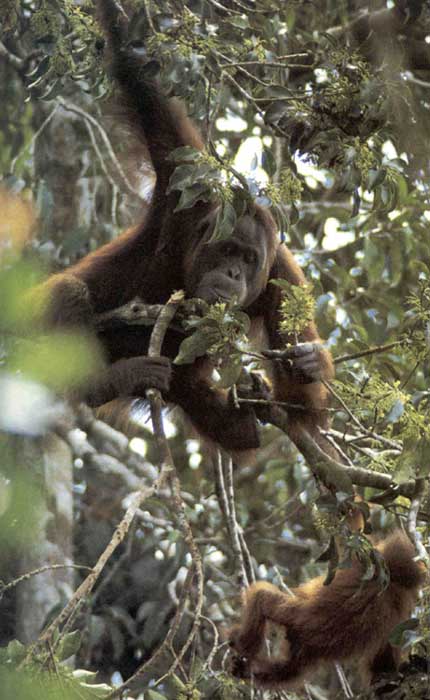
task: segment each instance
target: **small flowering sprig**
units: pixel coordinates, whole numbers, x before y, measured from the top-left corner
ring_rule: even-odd
[[[183,322],[185,329],[193,332],[181,344],[178,354],[174,360],[175,364],[188,364],[194,362],[196,358],[206,355],[210,357],[220,376],[219,384],[223,387],[228,387],[236,383],[242,370],[242,358],[248,342],[247,336],[250,326],[250,318],[231,301],[209,305],[203,316],[192,316]]]
[[[281,302],[279,308],[279,330],[282,335],[298,337],[314,318],[316,303],[312,293],[312,286],[308,284],[300,285],[294,285],[283,279],[274,279],[270,282],[281,288],[282,292]]]

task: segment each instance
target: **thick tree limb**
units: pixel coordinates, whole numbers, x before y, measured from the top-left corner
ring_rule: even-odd
[[[139,326],[149,326],[154,325],[164,307],[162,304],[147,304],[140,297],[136,297],[125,304],[110,311],[97,315],[94,320],[96,330],[102,330],[126,325]],[[188,318],[190,314],[205,306],[205,302],[194,299],[185,300],[183,298],[175,304],[175,313],[171,320],[169,325],[176,330],[183,330],[181,322],[183,319]]]

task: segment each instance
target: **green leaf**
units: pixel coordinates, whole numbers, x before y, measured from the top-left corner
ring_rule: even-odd
[[[55,82],[48,87],[43,94],[40,95],[39,99],[49,101],[47,100],[52,100],[62,94],[64,90],[64,86],[61,80],[56,79]]]
[[[167,700],[165,695],[163,695],[156,691],[152,690],[146,690],[144,696],[144,700]]]
[[[250,331],[251,325],[251,321],[249,315],[239,309],[234,309],[234,316],[241,326],[242,332],[247,336]]]
[[[287,111],[287,103],[282,100],[277,100],[272,103],[266,111],[264,116],[264,120],[267,125],[272,123],[276,124]]]
[[[179,202],[174,211],[176,212],[191,208],[198,200],[208,201],[210,194],[209,188],[204,183],[198,183],[188,188],[183,190],[180,197]]]
[[[213,343],[213,337],[202,330],[197,330],[193,335],[183,340],[180,346],[178,354],[174,360],[174,364],[180,365],[181,364],[190,364],[194,362],[197,357],[204,356]]]
[[[77,669],[73,671],[72,670],[72,675],[76,680],[83,681],[89,681],[96,678],[97,674],[97,672],[91,671],[84,669]]]
[[[90,697],[103,698],[107,696],[111,693],[113,689],[109,685],[105,684],[100,684],[92,685],[94,684],[79,683],[79,687],[88,690]]]
[[[228,24],[229,24],[241,30],[248,29],[250,26],[248,17],[245,15],[235,15],[237,16],[230,17],[228,20]]]
[[[68,659],[75,654],[79,650],[81,643],[81,633],[78,629],[72,632],[65,635],[60,641],[56,649],[56,655],[59,661],[64,661]]]
[[[315,502],[316,507],[324,512],[334,513],[338,513],[338,504],[336,498],[330,493],[325,493],[317,498]]]
[[[218,367],[218,372],[220,376],[220,381],[216,383],[218,387],[219,386],[222,388],[228,388],[235,384],[239,379],[240,375],[242,371],[242,364],[240,359],[234,358],[230,360],[222,363],[220,367]]]
[[[237,221],[237,217],[235,209],[229,202],[225,202],[217,215],[215,227],[210,240],[212,241],[219,240],[223,240],[229,238],[233,232]]]
[[[289,216],[290,222],[291,225],[295,225],[299,220],[300,216],[299,210],[298,209],[294,203],[292,203],[290,208],[290,212]]]
[[[288,280],[280,278],[274,278],[269,280],[270,283],[281,288],[282,289],[286,291],[290,291],[291,287],[291,283]]]
[[[419,627],[419,620],[416,618],[410,618],[396,626],[390,635],[389,642],[395,646],[406,648],[404,647],[409,646],[417,641],[417,630]],[[409,641],[414,637],[413,642]]]
[[[396,178],[397,192],[397,197],[398,201],[401,205],[405,204],[408,197],[408,185],[406,180],[403,176],[399,174]]]
[[[315,561],[317,562],[324,563],[332,560],[336,556],[337,550],[335,540],[331,536],[329,545],[320,555]]]
[[[191,146],[187,145],[176,149],[170,154],[169,159],[178,162],[191,162],[189,163],[197,162],[202,156],[201,151]]]
[[[19,663],[25,658],[27,651],[26,647],[22,643],[17,640],[13,640],[8,644],[6,649],[7,657],[14,665]]]
[[[387,170],[383,168],[378,170],[372,169],[369,170],[368,174],[367,189],[370,191],[374,190],[378,186],[382,184],[386,177]]]
[[[371,280],[375,280],[379,282],[382,277],[385,265],[384,257],[381,253],[380,248],[372,237],[367,237],[364,246],[364,252],[363,265],[367,272]]]
[[[357,189],[354,189],[353,194],[352,192],[353,203],[353,207],[351,215],[353,217],[357,216],[359,212],[360,208],[361,199],[359,193]]]
[[[176,167],[171,177],[170,176],[169,184],[167,190],[167,194],[175,190],[183,190],[187,186],[193,184],[193,174],[195,169],[193,165],[187,165],[183,164]]]
[[[283,10],[283,14],[286,24],[290,32],[294,27],[295,22],[297,14],[297,10],[299,10],[299,5],[296,9],[293,5],[286,5]]]
[[[172,530],[169,530],[168,538],[167,538],[169,542],[178,542],[181,538],[181,534],[179,530],[175,529],[170,529]]]
[[[417,463],[416,454],[414,450],[409,451],[404,451],[401,458],[397,461],[396,466],[394,473],[394,478],[397,483],[402,483],[407,481],[412,478],[415,478],[415,467]]]
[[[36,62],[36,67],[24,75],[27,78],[31,78],[35,80],[41,76],[45,75],[49,69],[50,65],[50,56],[46,56],[40,59],[42,60]],[[27,87],[31,88],[31,84]]]
[[[292,90],[282,85],[275,85],[273,84],[268,87],[267,91],[269,96],[273,97],[284,98],[291,98]]]

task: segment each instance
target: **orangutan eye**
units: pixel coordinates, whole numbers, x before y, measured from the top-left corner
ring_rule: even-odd
[[[255,252],[253,251],[246,251],[244,255],[244,259],[245,263],[251,265],[251,264],[255,264],[257,260],[257,256]]]
[[[235,245],[232,243],[226,243],[224,247],[223,252],[226,256],[230,256],[232,257],[236,255],[237,251]]]

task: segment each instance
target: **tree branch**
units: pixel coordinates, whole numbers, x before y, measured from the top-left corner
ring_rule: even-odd
[[[294,440],[295,445],[305,458],[309,467],[315,476],[327,484],[335,485],[338,490],[350,491],[352,485],[368,486],[379,489],[396,489],[396,494],[405,496],[410,498],[415,492],[415,480],[410,480],[397,485],[391,475],[367,470],[359,467],[341,464],[325,453],[303,427],[298,433]],[[276,406],[269,407],[271,425],[275,425],[288,434],[288,418],[285,412]]]
[[[133,497],[125,514],[116,528],[110,541],[90,573],[79,586],[67,604],[42,633],[35,644],[31,646],[24,662],[31,658],[34,649],[41,644],[52,644],[53,633],[65,624],[82,600],[89,595],[107,562],[126,536],[134,517],[146,499],[158,493],[162,486],[169,484],[172,491],[171,499],[175,509],[179,527],[190,550],[193,563],[193,569],[197,579],[198,597],[195,621],[192,631],[192,639],[197,631],[203,596],[203,574],[200,553],[193,537],[191,529],[185,514],[185,505],[181,497],[179,481],[177,477],[171,453],[164,432],[161,413],[162,403],[160,392],[150,389],[147,393],[150,402],[155,436],[159,451],[161,468],[158,478],[150,487],[142,483]],[[159,315],[151,336],[149,354],[159,355],[164,336],[176,310],[177,305],[183,300],[183,292],[176,292],[169,300]],[[120,689],[116,689],[112,697],[118,693]]]
[[[172,674],[194,639],[200,625],[200,618],[203,602],[203,587],[204,581],[202,559],[189,522],[186,515],[185,504],[181,495],[180,482],[177,475],[173,457],[164,430],[162,415],[163,400],[160,391],[155,389],[148,389],[146,395],[149,401],[155,440],[157,445],[160,468],[160,473],[156,483],[156,494],[163,486],[170,486],[171,492],[170,498],[175,514],[178,526],[189,549],[192,560],[192,575],[196,577],[197,597],[192,628],[185,643],[168,671],[158,682],[168,675]],[[184,299],[184,292],[180,291],[173,294],[162,309],[152,332],[148,352],[149,357],[160,355],[164,337],[178,307]],[[182,617],[178,618],[178,612],[183,606],[178,606],[177,614],[166,638],[154,655],[139,668],[134,675],[111,693],[107,698],[113,698],[120,695],[145,673],[148,668],[161,653],[170,647]],[[184,606],[188,594],[183,602]]]
[[[325,484],[333,486],[348,493],[352,491],[352,485],[368,486],[383,490],[395,490],[396,494],[411,497],[415,489],[415,481],[411,480],[397,485],[391,475],[367,470],[363,468],[338,462],[327,455],[303,428],[294,441],[297,448],[304,456],[312,473]],[[160,310],[160,306],[145,304],[141,299],[137,298],[120,307],[96,317],[97,328],[105,328],[117,322],[134,325],[146,325],[152,322]],[[264,401],[270,416],[269,422],[288,434],[288,417],[286,411],[275,401]],[[352,415],[331,386],[330,391],[341,404],[365,436],[378,440],[393,449],[399,450],[399,445],[393,441],[382,437],[368,430]],[[183,305],[184,300],[183,295],[179,300],[175,301],[179,318],[185,318],[190,307]],[[164,452],[166,444],[164,437],[158,444],[159,454],[164,454],[163,460],[173,460]],[[279,351],[265,351],[265,355],[275,358],[279,357]],[[261,402],[261,399],[245,399],[249,403]],[[161,435],[156,427],[155,434]],[[194,305],[197,300],[189,300]],[[371,350],[379,351],[379,347]],[[163,318],[167,321],[167,315]],[[154,392],[150,390],[152,397]],[[389,349],[391,345],[384,348]],[[173,313],[169,321],[173,318]],[[158,345],[156,349],[162,347]]]

